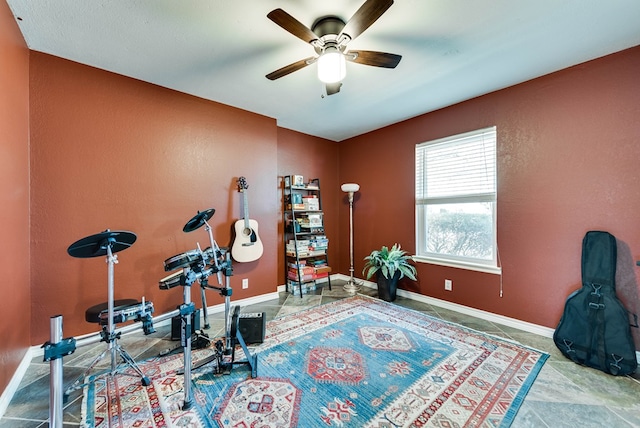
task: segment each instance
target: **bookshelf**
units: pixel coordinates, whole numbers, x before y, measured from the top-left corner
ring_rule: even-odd
[[[320,180],[316,178],[305,182],[302,175],[289,175],[284,177],[283,196],[284,212],[285,274],[286,290],[295,295],[297,290],[301,296],[314,290],[318,287],[318,283],[326,281],[331,290],[330,274],[331,270],[328,260],[327,252],[329,243],[324,231],[324,221],[320,191]]]

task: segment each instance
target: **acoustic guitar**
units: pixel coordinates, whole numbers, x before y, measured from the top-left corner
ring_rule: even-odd
[[[243,193],[244,201],[244,218],[237,221],[234,226],[235,232],[235,238],[231,250],[231,254],[234,259],[239,262],[250,262],[259,259],[263,253],[263,245],[258,234],[258,225],[257,221],[249,218],[248,197],[248,185],[245,177],[239,177],[238,181],[238,191]]]

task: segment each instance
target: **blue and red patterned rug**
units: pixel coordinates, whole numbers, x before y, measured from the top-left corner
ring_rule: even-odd
[[[88,426],[108,427],[163,426],[217,427],[416,427],[509,426],[548,355],[532,349],[385,302],[362,296],[357,296],[276,319],[268,324],[266,341],[256,349],[258,357],[258,377],[253,379],[245,366],[235,367],[230,375],[215,375],[205,366],[192,377],[195,406],[188,411],[181,411],[183,377],[175,375],[183,360],[178,356],[149,360],[142,364],[143,370],[153,381],[148,388],[140,387],[138,378],[98,376],[85,391],[85,420]],[[194,351],[193,360],[200,359],[210,350]]]

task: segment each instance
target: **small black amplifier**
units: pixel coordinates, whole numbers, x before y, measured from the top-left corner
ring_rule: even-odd
[[[261,344],[264,340],[266,328],[266,312],[260,313],[240,313],[238,316],[238,329],[242,336],[242,337],[246,344]]]
[[[181,320],[181,316],[179,315],[172,318],[171,333],[171,340],[181,340],[182,330]],[[191,315],[191,319],[192,333],[193,334],[198,330],[200,330],[200,309],[196,309]]]

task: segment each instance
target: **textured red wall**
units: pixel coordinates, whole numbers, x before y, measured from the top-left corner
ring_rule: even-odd
[[[0,2],[0,95],[0,178],[0,203],[2,209],[0,257],[2,261],[3,279],[0,283],[0,293],[3,297],[0,309],[0,391],[4,391],[31,343],[29,335],[30,325],[29,229],[29,52],[9,8],[5,2]]]
[[[338,143],[281,128],[278,128],[278,173],[279,179],[286,175],[303,175],[306,180],[316,178],[320,178],[321,193],[325,232],[329,240],[328,259],[334,273],[338,272],[339,262],[338,255],[344,241],[341,240],[338,221],[340,188],[340,184],[338,180]],[[282,182],[279,186],[280,193],[278,197],[279,207],[278,233],[280,237],[278,255],[278,284],[284,284],[285,280],[284,260],[283,215]]]
[[[410,251],[415,251],[414,220],[414,146],[418,143],[493,125],[498,129],[498,244],[503,268],[504,297],[499,296],[500,276],[419,263],[419,283],[404,282],[403,287],[422,294],[550,327],[556,326],[568,294],[580,285],[581,240],[589,229],[607,230],[618,238],[624,256],[617,269],[626,271],[625,302],[630,309],[640,312],[638,281],[633,263],[640,258],[640,169],[638,161],[640,157],[640,46],[394,125],[340,143],[340,180],[357,182],[362,186],[355,205],[356,273],[362,269],[362,258],[375,248],[399,242]],[[444,292],[444,278],[453,279],[453,292]],[[348,258],[343,245],[341,256],[342,267],[346,266]],[[346,207],[340,214],[341,224],[348,220]]]
[[[116,298],[145,298],[154,302],[157,315],[172,310],[182,302],[182,287],[160,291],[158,281],[165,276],[163,260],[196,248],[197,242],[204,248],[210,245],[204,227],[187,234],[181,229],[198,211],[213,207],[217,210],[210,222],[215,240],[222,247],[230,245],[233,222],[242,217],[241,193],[237,191],[236,179],[244,175],[248,182],[250,217],[257,220],[265,254],[256,262],[234,264],[234,275],[231,279],[234,300],[275,291],[278,236],[277,127],[273,119],[215,103],[36,52],[31,55],[31,92],[32,288],[32,343],[44,342],[48,336],[49,316],[63,314],[66,336],[97,331],[96,326],[83,321],[86,308],[107,300],[107,267],[105,257],[80,259],[67,256],[67,247],[79,239],[108,229],[133,231],[138,239],[132,247],[118,253],[114,284]],[[208,291],[208,305],[224,302],[217,292]],[[241,290],[241,278],[249,278],[249,290]],[[194,287],[192,298],[200,306],[198,289]]]

